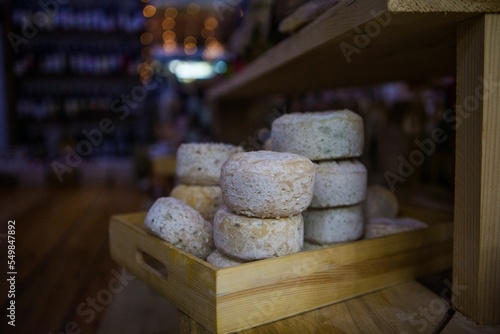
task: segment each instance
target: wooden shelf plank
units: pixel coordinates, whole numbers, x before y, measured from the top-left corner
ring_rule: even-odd
[[[447,302],[415,281],[411,281],[316,310],[250,329],[238,333],[242,334],[279,333],[414,333],[420,332],[431,333],[445,315],[449,307]],[[446,327],[443,333],[498,333],[500,326],[481,327],[476,325],[457,313]],[[209,334],[210,332],[180,311],[180,333]],[[443,294],[449,292],[447,287]]]
[[[500,11],[500,3],[488,0],[471,6],[470,1],[423,2],[396,0],[351,0],[334,7],[297,33],[278,44],[228,80],[221,83],[208,92],[211,100],[239,98],[276,93],[303,93],[309,91],[339,87],[364,85],[392,80],[422,80],[429,77],[455,73],[456,23],[476,15],[481,11]]]
[[[470,1],[472,0],[388,0],[388,7],[390,11],[399,12],[479,12],[484,13],[491,12],[495,12],[499,10],[499,5],[498,1],[494,0]]]

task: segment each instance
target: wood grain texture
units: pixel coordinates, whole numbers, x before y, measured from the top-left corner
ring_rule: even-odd
[[[480,301],[479,308],[484,313],[484,323],[500,324],[500,174],[499,170],[500,158],[500,64],[500,14],[486,14],[485,19],[485,46],[484,77],[486,82],[494,82],[495,88],[483,102],[482,160],[481,173],[481,218],[487,223],[481,226],[480,237],[480,259],[478,269],[481,282],[477,296],[488,296]]]
[[[37,188],[36,191],[28,191],[17,188],[13,189],[9,188],[0,188],[0,221],[6,221],[18,217],[27,211],[38,210],[44,205],[50,196],[50,191],[44,188],[40,189]],[[7,228],[1,230],[2,233],[6,232]],[[0,228],[4,228],[3,224]]]
[[[145,232],[143,226],[144,213],[115,216],[110,225],[110,240],[112,257],[202,325],[213,332],[226,333],[252,327],[259,324],[267,323],[406,281],[451,267],[452,257],[451,248],[452,223],[432,223],[437,217],[430,217],[430,228],[376,239],[356,241],[319,250],[299,253],[287,256],[249,263],[235,267],[219,269]],[[139,249],[152,256],[167,266],[168,278],[161,276],[159,272],[147,266],[137,254]]]
[[[96,193],[95,189],[86,189],[79,192],[75,192],[61,196],[64,190],[40,191],[45,197],[42,207],[30,208],[33,212],[37,212],[36,221],[30,221],[33,217],[28,218],[29,220],[20,219],[18,223],[20,234],[28,229],[30,231],[16,241],[17,255],[18,260],[22,265],[22,270],[18,271],[17,279],[21,282],[26,282],[42,268],[48,265],[46,263],[42,263],[33,260],[40,257],[50,257],[55,255],[64,241],[72,232],[78,224],[73,224],[81,217],[86,215],[91,210],[91,206]],[[1,303],[5,302],[6,296],[0,296]],[[61,216],[65,216],[66,220],[58,220],[57,217]],[[19,289],[23,289],[26,287],[20,284]],[[13,217],[20,217],[19,214]],[[39,237],[43,235],[43,240]]]
[[[75,188],[65,186],[54,188],[35,188],[2,190],[0,193],[2,205],[7,204],[1,213],[8,215],[9,219],[16,219],[16,263],[17,267],[16,288],[16,333],[57,333],[66,331],[65,325],[74,320],[83,333],[95,333],[99,325],[99,319],[103,312],[96,312],[93,320],[89,321],[77,311],[78,305],[86,302],[89,297],[96,297],[97,293],[107,287],[112,269],[117,269],[117,265],[110,260],[108,247],[107,230],[109,217],[113,214],[133,209],[140,210],[144,194],[134,189],[128,188],[83,187]],[[12,328],[3,320],[0,324],[0,333],[12,333]],[[1,307],[7,308],[4,293],[1,298]],[[0,251],[0,259],[5,263],[6,252]],[[1,291],[6,291],[2,276]]]
[[[425,2],[421,5],[416,1],[352,0],[333,7],[304,28],[272,48],[249,64],[241,71],[229,79],[210,90],[208,95],[212,100],[233,99],[277,93],[302,93],[339,87],[364,85],[394,80],[422,80],[432,76],[454,74],[456,69],[455,63],[456,27],[457,23],[478,14],[481,10],[500,11],[499,3],[495,1],[483,1],[473,5],[471,1]]]
[[[488,12],[496,12],[500,11],[500,3],[495,0],[388,0],[388,10],[395,12],[411,12],[415,13],[428,12],[477,12],[481,13]]]
[[[455,222],[454,245],[454,267],[455,284],[467,287],[456,299],[455,306],[472,319],[482,324],[500,324],[500,251],[499,247],[500,233],[500,180],[498,172],[500,145],[500,110],[500,39],[500,14],[487,14],[480,17],[468,20],[460,24],[458,28],[457,108],[458,112],[457,121]]]
[[[431,333],[447,311],[448,304],[439,296],[433,293],[418,283],[413,281],[401,284],[305,313],[239,332],[241,334],[278,334],[289,333],[312,334],[349,333]],[[480,327],[469,321],[457,313],[442,333],[449,334],[476,333],[498,333],[500,326],[492,327]],[[180,312],[180,334],[207,334],[212,333],[184,313]]]
[[[78,279],[72,284],[60,284],[66,278],[60,274],[61,268],[65,268],[66,273],[72,273],[80,268],[71,268],[68,263],[78,263],[69,261],[68,259],[79,256],[75,252],[85,246],[76,242],[73,238],[77,238],[76,233],[71,239],[69,231],[73,230],[77,233],[85,234],[86,230],[93,226],[91,222],[84,228],[80,219],[87,213],[87,218],[91,203],[97,194],[96,190],[86,189],[89,191],[76,192],[68,195],[57,203],[57,196],[47,196],[45,204],[46,210],[39,209],[38,214],[34,217],[17,221],[16,253],[18,270],[16,291],[21,297],[17,299],[18,305],[16,312],[19,319],[29,318],[33,321],[20,323],[16,327],[20,332],[32,332],[36,329],[46,331],[53,329],[58,329],[59,324],[63,321],[69,300],[75,291],[73,284],[78,285]],[[54,312],[49,315],[36,308],[34,313],[32,302],[27,300],[36,296],[37,302],[44,304],[55,303],[52,307]],[[33,276],[39,275],[44,272],[44,280],[32,280]],[[38,257],[46,258],[44,262],[32,261]],[[65,216],[68,220],[56,220],[56,216]],[[61,294],[52,294],[56,290],[61,290]],[[63,253],[59,253],[62,248],[67,250]],[[26,233],[29,228],[31,233]]]

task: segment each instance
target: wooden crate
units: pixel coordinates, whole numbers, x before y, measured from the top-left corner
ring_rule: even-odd
[[[113,216],[110,223],[110,250],[113,258],[192,318],[214,333],[228,333],[271,322],[390,286],[451,267],[452,257],[452,223],[443,223],[442,216],[407,210],[413,216],[429,223],[430,227],[426,229],[392,235],[376,239],[357,241],[317,250],[249,263],[233,267],[220,269],[173,246],[147,233],[142,227],[145,213],[137,213]],[[149,261],[150,256],[162,264],[162,271]]]

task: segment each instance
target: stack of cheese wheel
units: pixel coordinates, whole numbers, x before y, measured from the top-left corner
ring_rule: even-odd
[[[221,175],[221,185],[222,195],[225,206],[218,210],[214,219],[214,237],[215,245],[218,250],[217,257],[224,256],[235,261],[251,261],[281,256],[298,252],[303,248],[303,218],[301,214],[309,205],[312,199],[314,183],[314,164],[308,159],[297,154],[263,151],[236,153],[223,164]]]
[[[222,198],[220,186],[220,176],[222,164],[231,156],[236,153],[244,150],[240,147],[227,144],[215,143],[188,143],[180,145],[178,149],[176,163],[176,172],[179,183],[171,192],[169,196],[179,199],[198,211],[207,220],[212,223],[215,213],[222,204]]]
[[[282,152],[289,152],[305,156],[314,162],[316,172],[313,198],[310,207],[303,213],[305,229],[304,236],[306,241],[323,245],[355,240],[362,237],[364,225],[362,203],[366,194],[367,172],[363,164],[355,159],[363,154],[364,133],[362,117],[349,110],[336,111],[297,113],[283,115],[274,121],[272,125],[272,150]]]

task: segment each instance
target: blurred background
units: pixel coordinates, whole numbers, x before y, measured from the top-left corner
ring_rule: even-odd
[[[349,108],[363,116],[365,123],[365,153],[361,160],[368,168],[370,182],[388,186],[384,173],[391,171],[397,174],[400,156],[407,158],[417,147],[414,141],[430,138],[433,129],[442,128],[448,139],[403,182],[397,184],[396,192],[402,202],[417,203],[432,210],[453,213],[454,153],[453,122],[443,122],[443,114],[455,106],[455,77],[439,77],[419,82],[391,82],[368,86],[267,96],[245,105],[233,105],[230,112],[210,99],[208,92],[294,32],[280,27],[280,23],[306,2],[299,0],[276,1],[266,0],[183,1],[156,0],[54,0],[38,1],[0,1],[1,31],[0,61],[3,66],[0,76],[0,248],[5,259],[7,220],[16,220],[16,259],[17,267],[16,296],[19,333],[51,332],[114,333],[175,333],[178,324],[174,308],[137,280],[123,278],[124,292],[109,294],[108,284],[123,272],[109,257],[107,229],[112,214],[146,210],[157,197],[167,195],[175,183],[175,155],[177,147],[184,142],[212,141],[239,144],[250,150],[261,149],[269,137],[272,120],[285,113]],[[7,307],[5,270],[2,270],[0,305]]]

